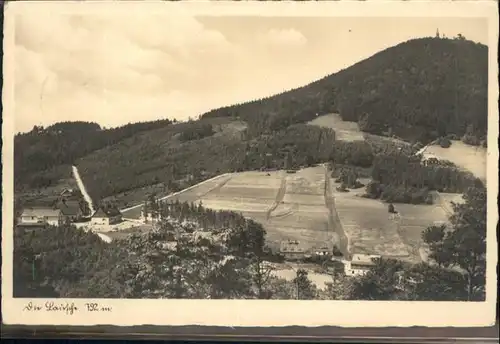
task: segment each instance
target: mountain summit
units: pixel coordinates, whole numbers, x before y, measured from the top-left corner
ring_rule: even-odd
[[[438,38],[421,38],[408,41],[382,51],[337,73],[325,77],[302,87],[266,98],[213,110],[203,115],[202,118],[228,116],[237,117],[246,121],[254,133],[284,128],[291,124],[306,122],[322,114],[337,112],[345,120],[358,122],[362,130],[374,134],[380,134],[389,131],[406,140],[428,142],[438,137],[453,134],[461,136],[468,131],[479,137],[485,137],[487,129],[488,46],[469,41],[460,35],[454,39]]]

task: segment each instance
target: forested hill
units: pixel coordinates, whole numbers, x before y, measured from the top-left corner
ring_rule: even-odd
[[[72,164],[79,158],[99,149],[116,143],[137,133],[167,126],[171,124],[169,119],[131,124],[111,129],[102,129],[98,124],[80,121],[72,122],[61,122],[45,128],[36,125],[30,132],[15,135],[14,141],[15,149],[14,159],[16,186],[22,184],[34,187],[41,187],[49,185],[52,180],[59,178],[60,169],[62,165]]]
[[[410,141],[414,140],[425,143],[438,137],[450,134],[463,135],[467,131],[480,139],[487,133],[487,98],[488,50],[487,46],[469,41],[460,36],[454,39],[437,38],[424,38],[411,40],[387,49],[335,74],[330,75],[303,87],[267,98],[216,109],[204,114],[203,117],[233,116],[245,120],[249,125],[249,132],[257,135],[269,130],[281,129],[293,123],[307,122],[319,114],[338,112],[344,120],[358,121],[362,130],[376,134],[382,134],[388,131]]]

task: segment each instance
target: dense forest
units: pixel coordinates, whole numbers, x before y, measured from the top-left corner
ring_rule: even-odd
[[[373,269],[363,277],[346,277],[337,269],[325,291],[318,289],[309,279],[306,271],[298,268],[295,279],[288,281],[275,277],[271,262],[275,259],[265,246],[265,232],[261,225],[232,212],[208,210],[200,204],[152,202],[149,210],[162,215],[155,219],[155,229],[149,233],[134,234],[125,239],[105,243],[95,234],[68,226],[33,230],[17,229],[14,238],[14,296],[20,297],[149,298],[199,298],[288,299],[415,300],[479,301],[485,299],[486,203],[486,188],[468,188],[464,196],[465,204],[455,205],[455,215],[450,217],[451,228],[430,227],[422,235],[430,250],[430,262],[413,265],[390,259],[378,259]]]
[[[239,118],[249,123],[249,132],[254,136],[284,128],[293,123],[303,123],[313,119],[318,114],[339,113],[343,119],[358,122],[362,130],[374,134],[392,133],[408,141],[419,141],[425,144],[441,136],[452,134],[464,136],[468,127],[467,141],[478,144],[487,132],[488,47],[466,40],[462,37],[456,39],[434,38],[414,39],[389,48],[337,73],[325,77],[306,86],[267,98],[216,109],[204,114],[203,118],[227,116]]]
[[[30,132],[17,134],[14,139],[14,156],[15,180],[16,190],[23,186],[31,188],[46,187],[56,182],[68,171],[68,167],[78,159],[94,151],[116,143],[137,133],[171,125],[168,119],[149,122],[130,124],[121,127],[110,129],[102,129],[97,123],[81,122],[63,122],[52,125],[46,128],[35,126]]]

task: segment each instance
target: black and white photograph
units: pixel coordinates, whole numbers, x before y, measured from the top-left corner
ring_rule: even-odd
[[[331,10],[301,10],[290,6],[260,16],[258,11],[237,11],[238,4],[217,6],[173,3],[152,9],[151,4],[132,10],[117,2],[105,11],[94,3],[22,4],[6,9],[11,45],[4,44],[4,65],[10,67],[4,83],[4,108],[3,149],[3,212],[13,214],[3,220],[2,231],[11,264],[10,298],[48,307],[44,300],[72,299],[141,300],[206,300],[309,301],[440,301],[480,304],[496,298],[495,256],[488,243],[490,232],[495,245],[496,205],[489,202],[497,196],[498,130],[497,81],[490,67],[497,62],[498,17],[494,7],[480,6],[460,15],[458,11],[400,16],[368,11],[342,16]],[[487,288],[487,271],[493,272],[491,288]],[[33,314],[20,308],[20,317]]]

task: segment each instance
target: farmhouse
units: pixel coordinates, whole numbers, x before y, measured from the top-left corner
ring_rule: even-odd
[[[357,276],[366,274],[375,264],[374,260],[381,257],[377,255],[353,254],[351,261],[346,261],[344,267],[346,276]]]
[[[63,199],[58,203],[57,207],[61,212],[64,218],[64,221],[74,222],[78,220],[82,217],[83,214],[80,205],[78,201],[68,200]]]
[[[282,241],[280,247],[280,253],[283,254],[286,259],[299,259],[304,258],[306,252],[305,248],[301,245],[299,241],[294,241],[288,240],[286,241]]]
[[[61,210],[48,207],[33,207],[29,208],[25,208],[22,213],[19,219],[19,225],[52,225],[56,226],[63,223],[63,216]]]
[[[96,213],[92,216],[91,220],[91,224],[94,225],[108,225],[115,224],[121,222],[122,218],[122,215],[120,211],[116,209],[112,209],[112,208],[104,210],[101,208],[99,208]]]

